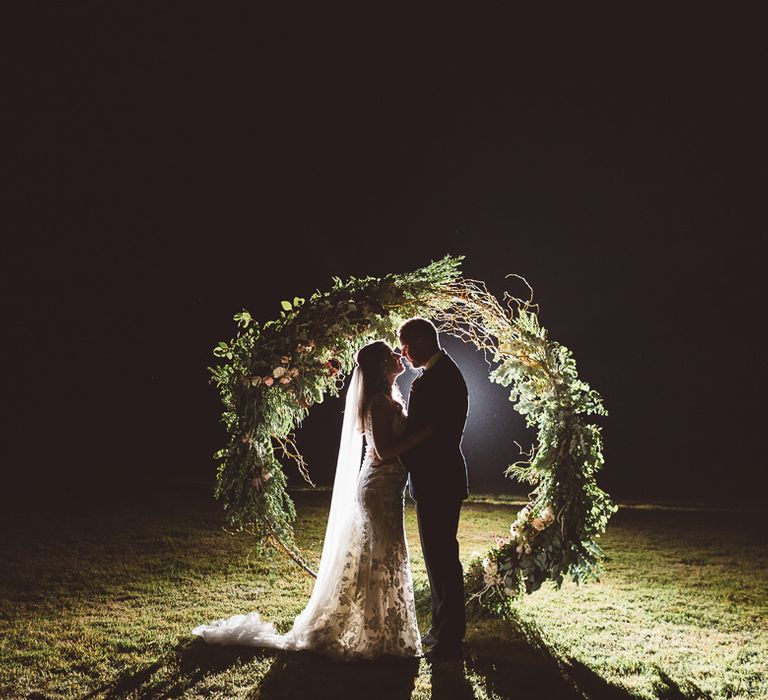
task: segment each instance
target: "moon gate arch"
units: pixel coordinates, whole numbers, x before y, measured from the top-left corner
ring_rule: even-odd
[[[306,480],[312,482],[293,436],[314,403],[339,394],[358,348],[375,339],[397,342],[397,327],[410,316],[431,318],[438,330],[475,345],[489,358],[489,379],[510,389],[509,400],[537,434],[536,444],[526,460],[510,466],[506,475],[532,485],[531,501],[518,514],[507,537],[497,539],[484,557],[473,558],[466,571],[467,589],[473,604],[502,615],[517,593],[534,591],[547,579],[559,585],[567,575],[579,582],[593,577],[599,569],[602,552],[596,543],[615,507],[594,478],[603,464],[601,429],[587,417],[607,414],[600,395],[578,376],[572,352],[549,337],[539,322],[537,305],[506,294],[498,300],[483,283],[460,276],[461,257],[447,256],[413,272],[343,280],[335,276],[330,290],[282,301],[278,318],[260,323],[246,309],[233,316],[239,327],[235,337],[214,347],[219,364],[209,369],[223,404],[222,420],[228,432],[228,443],[215,454],[218,464],[215,496],[222,501],[228,526],[253,533],[259,546],[276,545],[312,574],[296,550],[292,526],[295,514],[280,456],[293,459]]]

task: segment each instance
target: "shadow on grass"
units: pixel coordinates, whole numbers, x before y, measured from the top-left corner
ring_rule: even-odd
[[[209,645],[196,637],[194,640],[179,644],[171,654],[141,669],[126,671],[113,682],[99,687],[87,695],[81,696],[80,700],[89,700],[93,698],[102,698],[110,700],[120,698],[169,698],[180,697],[207,676],[219,674],[239,663],[246,663],[255,658],[266,658],[276,655],[274,651],[247,647],[230,647]]]
[[[311,698],[338,700],[344,698],[408,700],[412,695],[419,670],[419,659],[399,659],[392,657],[369,661],[349,662],[334,661],[310,652],[284,653],[277,659],[259,685],[247,697],[251,700],[304,700]]]
[[[253,700],[262,700],[322,698],[352,698],[406,700],[411,697],[419,668],[419,660],[388,657],[371,661],[349,662],[335,661],[311,652],[286,652],[240,646],[223,646],[209,645],[198,639],[178,645],[173,655],[153,663],[137,671],[127,672],[110,684],[102,686],[80,698],[86,700],[93,698],[115,699],[120,698],[182,698],[207,676],[215,676],[237,665],[243,665],[254,659],[274,659],[268,671],[246,697]]]
[[[487,694],[510,698],[539,694],[555,698],[587,698],[591,700],[637,700],[637,696],[621,686],[612,684],[587,665],[560,653],[545,641],[535,623],[516,618],[505,623],[495,621],[488,624],[482,636],[471,640],[468,646],[471,652],[466,663],[467,672],[482,681]],[[693,684],[686,682],[684,690],[661,669],[656,668],[657,678],[654,684],[654,694],[660,700],[710,700],[708,696]],[[435,694],[435,682],[433,677],[433,698],[442,697]],[[447,693],[446,698],[454,697]],[[475,697],[468,695],[456,697]]]
[[[505,622],[491,621],[483,629],[482,635],[470,636],[467,645],[466,672],[479,683],[486,694],[506,698],[541,696],[562,699],[591,698],[598,700],[634,700],[635,696],[622,688],[611,684],[589,668],[573,660],[564,658],[546,644],[536,626],[517,619]],[[435,694],[435,682],[433,673],[433,698],[454,697],[449,694],[441,696]],[[465,695],[471,699],[475,695]]]
[[[218,647],[197,639],[179,645],[172,655],[138,670],[123,675],[111,684],[99,688],[83,698],[182,698],[208,676],[216,676],[236,665],[244,665],[255,659],[272,660],[268,670],[246,696],[250,700],[269,700],[361,698],[365,700],[408,700],[418,685],[421,692],[434,700],[470,700],[487,696],[514,698],[536,695],[566,700],[586,697],[593,700],[636,700],[636,696],[604,679],[587,666],[573,659],[564,658],[546,644],[536,626],[514,619],[505,623],[495,622],[483,627],[483,632],[468,638],[463,662],[431,662],[426,660],[385,658],[372,661],[340,662],[309,652],[283,652],[245,647]],[[659,669],[659,681],[654,689],[658,697],[667,700],[689,700],[706,697],[694,688],[681,689]],[[424,675],[428,675],[431,688],[426,687]],[[428,672],[419,677],[420,667]]]

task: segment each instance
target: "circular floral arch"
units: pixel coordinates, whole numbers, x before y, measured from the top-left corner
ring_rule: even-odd
[[[279,456],[293,458],[305,479],[311,483],[307,467],[294,441],[294,433],[314,403],[339,394],[358,348],[377,338],[397,343],[397,329],[404,320],[417,315],[430,318],[441,332],[451,334],[482,349],[491,362],[490,380],[511,388],[509,398],[530,427],[537,428],[537,443],[526,460],[510,466],[506,475],[532,485],[531,501],[518,514],[507,537],[497,539],[485,556],[474,556],[466,572],[466,588],[471,606],[499,614],[505,613],[516,594],[534,591],[547,579],[559,586],[567,575],[579,582],[594,577],[599,570],[602,552],[596,543],[615,507],[594,479],[603,463],[600,427],[585,420],[588,414],[606,415],[600,395],[578,378],[572,352],[549,338],[539,323],[536,306],[506,294],[500,301],[482,283],[460,277],[461,257],[449,256],[411,273],[334,281],[330,291],[314,293],[310,298],[283,301],[279,318],[260,324],[246,310],[234,315],[240,329],[230,342],[219,342],[213,353],[222,362],[210,370],[224,405],[222,418],[229,434],[228,444],[214,456],[219,460],[216,495],[222,502],[229,525],[252,533],[260,546],[278,546],[312,574],[296,551],[293,534],[294,505],[286,489],[286,477]]]

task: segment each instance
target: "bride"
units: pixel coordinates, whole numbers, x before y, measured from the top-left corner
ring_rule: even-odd
[[[384,655],[404,657],[420,656],[422,651],[416,618],[412,579],[403,524],[403,495],[407,474],[398,456],[430,436],[430,428],[405,436],[405,411],[394,379],[404,371],[402,360],[385,342],[377,341],[365,346],[357,353],[355,367],[346,397],[344,419],[330,511],[318,575],[308,604],[286,634],[278,634],[272,623],[262,621],[257,611],[196,627],[192,632],[210,643],[247,645],[292,650],[310,650],[343,659],[375,658]],[[360,463],[363,433],[367,447],[361,468]]]

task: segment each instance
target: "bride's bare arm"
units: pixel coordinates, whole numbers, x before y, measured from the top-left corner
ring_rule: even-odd
[[[397,438],[393,437],[392,430],[392,424],[396,408],[387,398],[382,397],[374,400],[371,409],[372,432],[375,452],[381,462],[385,462],[404,453],[430,436],[433,428],[429,426],[409,435]]]

